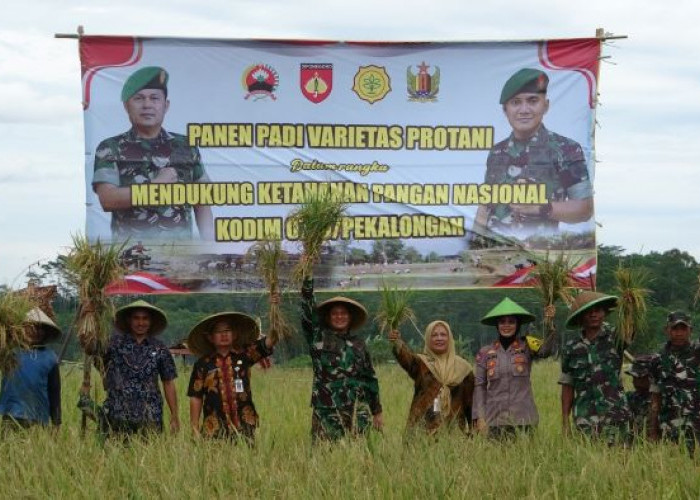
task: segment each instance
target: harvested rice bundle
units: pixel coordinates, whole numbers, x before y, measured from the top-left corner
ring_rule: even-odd
[[[537,262],[534,273],[536,284],[535,288],[541,298],[543,306],[543,332],[545,336],[553,334],[555,330],[554,320],[557,300],[561,300],[564,304],[569,305],[573,299],[572,294],[569,288],[570,284],[570,276],[573,266],[570,260],[561,253],[554,261],[550,260],[548,255],[543,259],[536,259]]]
[[[278,297],[280,292],[279,275],[280,263],[286,254],[282,250],[280,240],[268,236],[264,239],[259,241],[248,250],[249,257],[253,259],[257,270],[268,289],[270,298],[269,303],[268,317],[269,325],[269,334],[272,340],[276,343],[280,340],[289,338],[292,332],[292,328],[289,322],[283,313],[279,303],[274,297]]]
[[[75,323],[79,341],[86,353],[95,354],[103,351],[108,339],[114,312],[113,306],[104,293],[104,288],[109,284],[122,278],[125,270],[119,263],[119,257],[124,245],[109,245],[101,243],[98,238],[96,243],[91,245],[86,237],[78,235],[73,237],[73,247],[67,256],[65,270],[66,278],[75,285],[78,291],[79,305]]]
[[[296,267],[293,273],[293,280],[300,283],[304,278],[312,275],[313,264],[319,259],[323,243],[327,240],[332,229],[340,223],[347,207],[341,198],[326,188],[313,193],[308,193],[303,203],[289,215],[290,220],[297,224],[299,240],[302,244],[304,256]]]
[[[649,281],[649,274],[646,269],[625,267],[620,265],[615,272],[615,276],[617,283],[618,302],[616,324],[619,338],[626,343],[630,343],[636,334],[642,332],[646,329],[647,321],[646,315],[647,311],[647,299],[650,292],[646,287]]]
[[[0,371],[4,374],[11,372],[17,365],[16,350],[29,348],[25,334],[26,318],[27,313],[36,306],[36,302],[29,295],[8,291],[0,296]]]
[[[416,318],[413,310],[410,306],[410,302],[413,294],[409,288],[403,289],[399,289],[397,284],[393,286],[382,279],[382,286],[380,290],[380,300],[379,309],[375,319],[379,326],[381,332],[389,332],[393,330],[397,330],[401,324],[407,321],[415,322]]]

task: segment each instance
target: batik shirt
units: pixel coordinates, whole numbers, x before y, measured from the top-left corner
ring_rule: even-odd
[[[509,138],[494,145],[488,155],[485,183],[494,185],[523,183],[534,184],[544,184],[546,188],[546,197],[549,202],[571,199],[583,199],[592,197],[593,192],[582,147],[577,142],[548,130],[542,125],[534,136],[525,142],[517,141],[511,133]],[[557,229],[559,222],[540,216],[529,216],[516,219],[508,204],[494,204],[489,206],[488,227],[514,232],[525,230],[530,234],[537,231]]]
[[[203,424],[202,433],[209,437],[222,437],[233,436],[239,433],[248,438],[252,438],[258,423],[258,416],[253,402],[250,381],[250,370],[259,360],[272,354],[272,349],[267,349],[264,337],[238,351],[231,351],[225,356],[213,353],[199,359],[194,365],[189,384],[187,396],[202,399]],[[238,392],[236,385],[236,379],[240,379]]]
[[[105,377],[104,381],[107,398],[104,405],[104,410],[108,418],[139,424],[162,424],[163,410],[161,391],[159,385],[159,379],[165,382],[175,379],[177,375],[173,358],[165,344],[156,338],[148,336],[140,345],[131,334],[116,332],[111,337],[104,359],[105,367]]]
[[[322,419],[330,412],[356,413],[369,411],[373,415],[381,413],[382,408],[380,403],[378,381],[365,342],[352,332],[341,336],[328,329],[322,327],[315,305],[313,290],[313,280],[306,279],[302,288],[302,328],[304,336],[309,346],[313,370],[313,380],[311,404]]]
[[[632,418],[625,395],[620,375],[623,358],[624,345],[618,342],[613,330],[609,325],[605,324],[596,338],[590,341],[581,334],[566,342],[562,355],[562,372],[559,383],[572,386],[574,390],[573,415],[575,425],[582,430],[596,432],[606,427],[621,427],[630,425]]]
[[[444,424],[456,424],[463,430],[468,430],[471,422],[471,409],[474,390],[474,373],[470,372],[460,384],[450,387],[451,399],[450,413],[443,415],[435,409],[435,401],[439,394],[442,385],[421,358],[415,354],[411,350],[401,339],[394,343],[393,352],[399,364],[414,381],[414,393],[408,417],[407,428],[422,426],[430,435]]]
[[[691,431],[698,432],[700,428],[700,343],[694,342],[685,346],[679,347],[672,347],[669,342],[651,362],[649,371],[652,382],[651,391],[660,393],[661,403],[659,411],[659,428],[666,435],[676,436],[680,431]]]
[[[121,187],[125,187],[135,184],[150,184],[162,168],[171,167],[177,171],[177,183],[205,182],[207,179],[201,161],[200,153],[197,148],[189,146],[185,136],[168,132],[162,129],[157,137],[152,139],[139,138],[133,128],[123,134],[106,139],[99,144],[95,154],[93,188],[99,183],[106,183]],[[120,237],[145,238],[191,239],[192,233],[192,207],[188,205],[172,206],[141,206],[112,211],[112,219],[111,226],[113,235]]]

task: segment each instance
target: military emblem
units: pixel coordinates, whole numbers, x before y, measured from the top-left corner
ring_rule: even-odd
[[[302,93],[308,100],[316,104],[320,103],[328,97],[332,90],[333,64],[302,63],[300,66],[300,85]]]
[[[279,77],[277,71],[269,65],[263,64],[255,64],[247,67],[244,71],[242,77],[242,86],[247,92],[245,99],[253,98],[253,100],[257,100],[267,98],[276,99],[275,92],[279,85]]]
[[[437,65],[431,75],[428,71],[429,66],[423,61],[418,67],[418,74],[413,74],[411,65],[408,67],[406,75],[407,81],[407,90],[409,97],[409,101],[426,102],[433,102],[437,100],[437,95],[439,91],[440,75],[440,69]]]
[[[367,66],[361,66],[355,76],[352,89],[357,94],[359,98],[368,102],[371,104],[384,98],[391,90],[390,79],[384,67],[371,65]]]

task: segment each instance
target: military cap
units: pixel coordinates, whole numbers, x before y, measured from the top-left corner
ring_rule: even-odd
[[[505,83],[501,93],[500,104],[504,104],[515,95],[525,92],[530,93],[546,93],[549,80],[547,74],[540,70],[529,68],[523,68],[512,75]]]
[[[667,318],[667,322],[669,326],[673,327],[679,324],[684,324],[690,327],[692,326],[691,319],[689,315],[682,311],[674,311],[669,314]]]
[[[507,296],[492,309],[481,319],[481,323],[485,325],[496,326],[498,322],[498,317],[509,316],[516,316],[519,325],[530,323],[536,319],[534,315],[509,298]]]
[[[653,358],[652,355],[640,355],[635,358],[628,369],[625,370],[625,373],[635,378],[639,378],[649,376],[650,365]]]
[[[223,321],[229,324],[234,331],[234,345],[237,347],[242,347],[255,341],[258,337],[260,332],[258,322],[252,317],[243,313],[231,311],[227,311],[208,316],[197,323],[191,330],[188,336],[187,343],[188,348],[194,355],[203,356],[214,352],[214,347],[208,337],[217,322]]]
[[[358,302],[346,297],[336,296],[325,301],[318,305],[317,308],[320,316],[324,322],[327,320],[328,314],[331,308],[336,305],[342,305],[348,308],[351,317],[349,329],[354,330],[358,328],[364,324],[368,315],[367,310]]]
[[[126,333],[130,332],[129,321],[130,315],[136,310],[146,310],[150,315],[151,319],[151,323],[149,331],[149,335],[157,335],[165,329],[167,325],[167,318],[165,314],[162,310],[143,300],[138,300],[118,309],[115,314],[115,326],[120,331]]]
[[[585,291],[576,296],[570,307],[570,314],[566,322],[566,327],[570,328],[574,326],[578,326],[582,315],[586,311],[597,305],[601,306],[608,310],[612,309],[617,306],[618,301],[617,297],[603,294],[598,292],[589,291]]]
[[[44,342],[48,343],[56,341],[61,337],[61,331],[59,328],[40,308],[36,307],[31,310],[26,314],[25,319],[26,323],[36,325],[40,325],[43,329],[45,333]]]
[[[162,89],[167,97],[167,85],[169,76],[166,70],[160,67],[152,66],[139,69],[128,78],[124,84],[121,95],[122,102],[125,102],[135,94],[144,89]]]

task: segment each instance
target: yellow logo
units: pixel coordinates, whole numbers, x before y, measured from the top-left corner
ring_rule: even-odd
[[[371,104],[384,98],[391,90],[390,79],[384,67],[371,65],[360,67],[354,78],[353,87],[353,91],[357,94],[359,98],[368,102]]]

